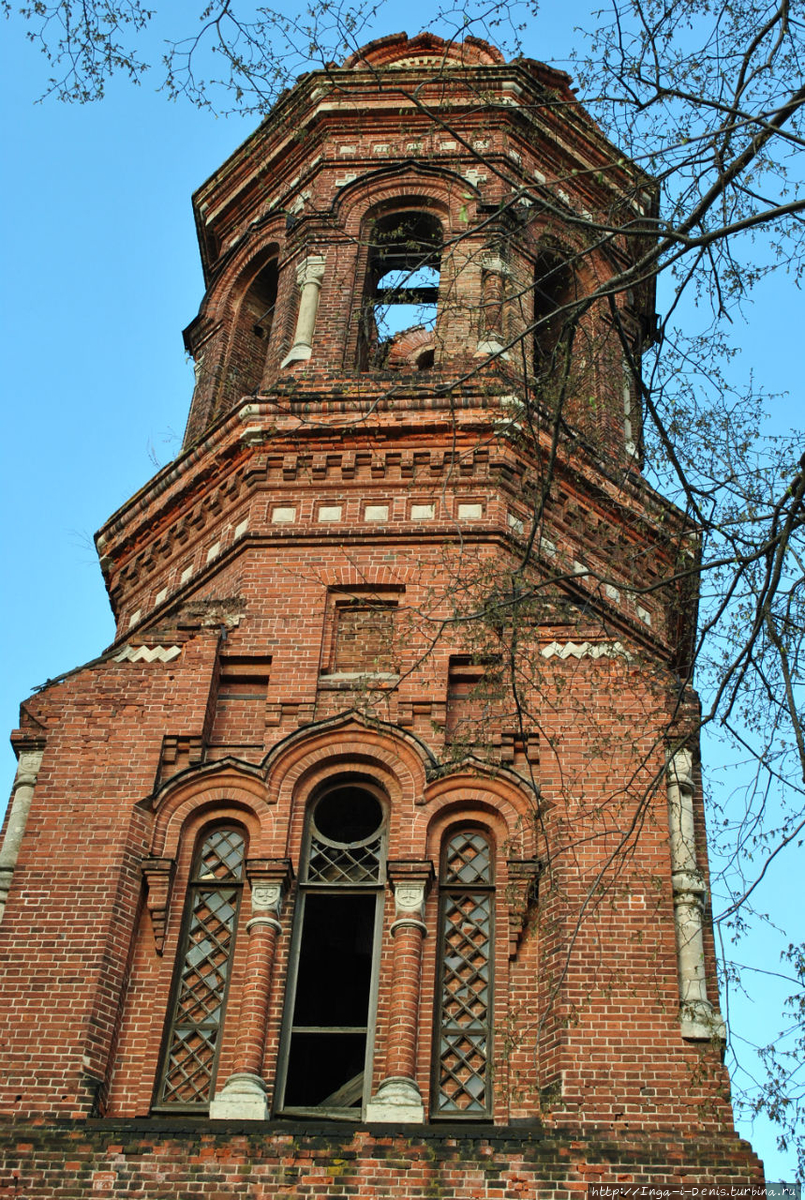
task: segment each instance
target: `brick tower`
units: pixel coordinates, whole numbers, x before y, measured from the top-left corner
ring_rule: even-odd
[[[208,291],[185,336],[198,376],[182,453],[109,520],[96,539],[119,633],[111,649],[27,699],[14,738],[20,762],[0,860],[1,1104],[10,1196],[250,1197],[584,1197],[589,1182],[674,1186],[760,1182],[761,1165],[733,1130],[717,1002],[693,694],[687,686],[696,596],[684,582],[697,532],[642,479],[638,370],[652,327],[651,180],[614,150],[575,100],[566,75],[529,60],[508,63],[486,43],[394,35],[300,81],[193,199]]]

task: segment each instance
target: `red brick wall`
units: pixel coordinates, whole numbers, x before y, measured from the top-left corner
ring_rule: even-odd
[[[684,664],[693,616],[675,580],[679,555],[696,544],[683,518],[643,483],[624,455],[621,356],[596,304],[583,317],[566,415],[578,428],[560,430],[530,389],[528,362],[475,368],[486,219],[522,177],[558,180],[576,152],[590,162],[606,150],[592,124],[576,111],[567,143],[536,144],[512,105],[461,115],[462,136],[486,141],[487,182],[464,178],[477,156],[435,133],[398,90],[380,95],[373,76],[343,68],[344,110],[319,106],[306,79],[196,197],[209,293],[187,339],[202,363],[184,453],[111,517],[97,541],[119,631],[111,651],[29,699],[16,743],[47,744],[0,934],[0,1112],[19,1144],[18,1194],[30,1197],[129,1191],[147,1195],[339,1195],[428,1197],[571,1196],[615,1169],[647,1183],[695,1176],[755,1178],[758,1165],[734,1134],[720,1046],[681,1038],[665,778],[667,745],[697,738],[693,697],[680,709],[676,671]],[[389,858],[437,866],[445,833],[462,820],[482,827],[495,846],[497,915],[493,931],[492,1120],[501,1133],[304,1134],[288,1126],[247,1135],[149,1119],[159,1069],[194,845],[210,821],[235,821],[249,833],[249,859],[301,866],[305,813],[321,789],[345,779],[371,781],[387,804]],[[356,283],[365,273],[367,222],[399,199],[440,216],[452,248],[444,257],[435,372],[357,372]],[[231,382],[245,367],[243,296],[268,251],[280,253],[278,294],[261,393],[240,403]],[[415,1075],[427,1116],[432,1109],[439,889],[425,902]],[[384,1080],[402,1000],[392,992],[394,897],[384,887],[372,1087]],[[274,1102],[297,884],[284,902],[270,988],[262,1077]],[[299,303],[295,264],[307,253],[326,254],[311,362],[283,371]],[[561,102],[544,101],[543,118],[556,126],[574,111],[563,77],[538,66],[504,68],[484,51],[484,87],[554,87]],[[625,212],[644,177],[622,168],[568,186],[568,203]],[[234,1068],[247,960],[245,918],[237,939],[218,1072],[219,1087]],[[548,222],[537,210],[509,245],[510,283],[530,279]],[[459,662],[483,675],[482,694],[461,695]],[[585,267],[588,292],[613,266],[594,256]],[[711,1000],[717,999],[710,927],[704,944]],[[158,860],[168,889],[143,879],[144,860]],[[509,308],[508,329],[526,331],[528,304]],[[704,869],[704,823],[700,791],[696,801],[701,865]],[[453,390],[438,386],[471,363],[474,369]],[[266,184],[289,223],[266,212]],[[14,1122],[52,1122],[38,1133]],[[338,614],[352,622],[349,647]]]

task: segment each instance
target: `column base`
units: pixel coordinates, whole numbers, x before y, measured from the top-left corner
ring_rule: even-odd
[[[510,356],[502,343],[494,339],[479,341],[475,352],[474,357],[489,357],[496,354],[501,359],[508,360]]]
[[[680,1025],[682,1037],[691,1040],[722,1041],[726,1040],[726,1026],[720,1012],[707,1001],[699,1001],[684,1002],[680,1009]]]
[[[403,1077],[391,1077],[381,1082],[375,1095],[367,1104],[365,1118],[367,1122],[378,1122],[422,1124],[425,1120],[424,1107],[418,1087],[413,1080]]]
[[[288,354],[280,365],[282,369],[288,366],[295,362],[308,361],[312,356],[312,346],[303,344],[298,344],[293,346]]]
[[[209,1115],[211,1119],[267,1120],[269,1116],[265,1082],[257,1076],[250,1073],[237,1073],[230,1076],[211,1102]]]

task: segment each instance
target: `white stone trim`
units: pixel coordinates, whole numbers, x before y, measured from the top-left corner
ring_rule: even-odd
[[[209,1117],[214,1120],[268,1120],[269,1112],[265,1082],[257,1076],[246,1072],[231,1075],[210,1104]]]
[[[112,660],[119,663],[144,661],[150,663],[157,661],[167,663],[178,657],[181,652],[181,645],[148,647],[142,645],[135,647],[127,644]]]
[[[723,1039],[727,1034],[720,1014],[707,997],[703,933],[705,883],[697,863],[695,841],[693,757],[689,749],[680,749],[669,758],[667,770],[667,791],[675,923],[678,959],[681,1033],[684,1038],[695,1040]]]
[[[34,790],[44,751],[40,750],[29,750],[20,752],[12,793],[12,801],[5,834],[0,854],[0,924],[3,918],[6,902],[32,802]]]
[[[579,659],[586,657],[594,659],[623,657],[630,662],[632,657],[620,641],[595,643],[586,642],[582,643],[569,642],[562,644],[555,641],[542,648],[541,655],[546,658],[558,657],[562,659],[574,658]]]
[[[424,1105],[416,1083],[410,1079],[402,1077],[389,1077],[381,1082],[375,1095],[366,1106],[365,1118],[367,1122],[421,1124],[425,1121]]]
[[[312,355],[312,342],[325,266],[325,257],[320,255],[311,255],[297,266],[297,281],[301,290],[294,343],[289,353],[281,364],[283,368],[295,362],[309,360]]]

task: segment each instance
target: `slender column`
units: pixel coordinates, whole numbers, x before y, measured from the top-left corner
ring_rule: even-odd
[[[248,940],[246,970],[241,999],[233,1071],[210,1105],[210,1117],[214,1119],[243,1119],[266,1120],[269,1114],[266,1085],[262,1076],[266,1032],[277,939],[283,930],[279,920],[284,896],[292,876],[289,860],[247,860],[246,872],[251,891],[251,916],[246,925]]]
[[[509,358],[508,353],[504,349],[505,341],[504,322],[505,280],[509,272],[508,266],[498,254],[488,253],[482,257],[481,315],[481,333],[476,352],[474,357],[483,357],[496,354],[503,358]]]
[[[720,1014],[707,998],[703,933],[705,883],[696,858],[693,800],[694,788],[691,751],[682,748],[671,757],[668,764],[667,785],[674,907],[679,975],[681,1033],[684,1038],[699,1040],[725,1037],[725,1026]]]
[[[295,362],[309,360],[312,355],[312,342],[324,273],[325,257],[316,255],[307,257],[297,268],[297,281],[301,290],[294,343],[281,365],[285,367]]]
[[[393,938],[393,957],[390,1014],[386,1050],[386,1076],[379,1086],[376,1094],[367,1106],[366,1117],[368,1121],[423,1123],[425,1118],[421,1095],[416,1081],[418,1034],[418,1017],[421,983],[422,944],[426,931],[423,915],[426,895],[433,873],[431,862],[398,861],[389,863],[388,871],[395,902],[395,918],[390,931]]]
[[[7,898],[16,864],[32,801],[35,786],[44,751],[43,749],[22,751],[19,756],[18,766],[12,791],[12,801],[3,844],[0,850],[0,922],[2,922]]]

